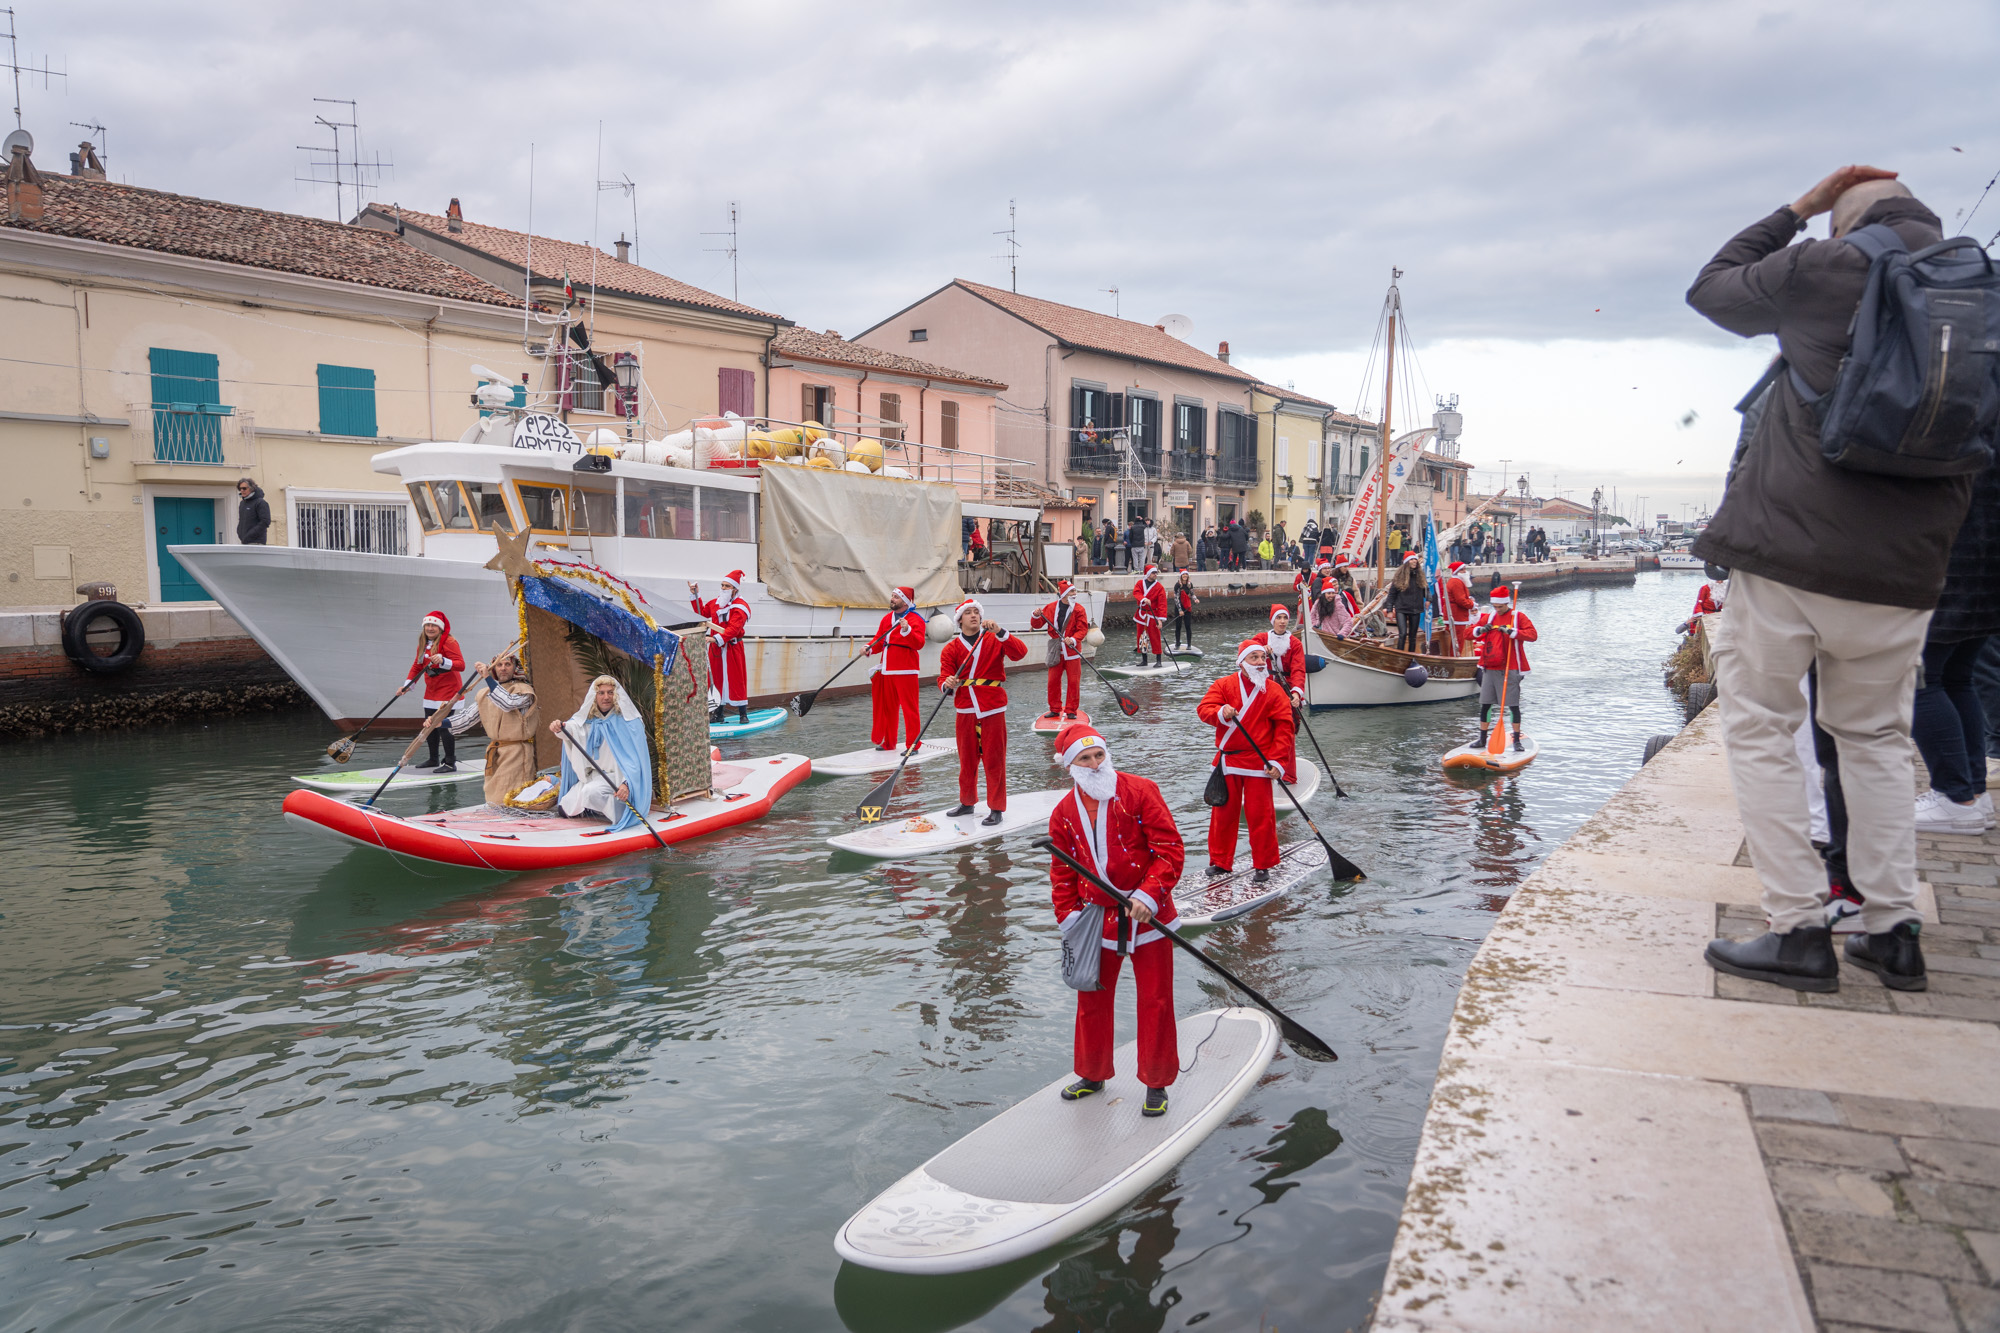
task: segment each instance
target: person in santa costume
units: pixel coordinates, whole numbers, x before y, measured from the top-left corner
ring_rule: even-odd
[[[1030,627],[1045,630],[1049,639],[1047,694],[1048,710],[1045,717],[1074,721],[1080,706],[1081,647],[1089,626],[1088,615],[1069,580],[1058,583],[1057,599],[1031,615]]]
[[[1677,627],[1677,632],[1684,634],[1692,633],[1703,615],[1719,613],[1723,607],[1728,584],[1704,583],[1699,590],[1689,618]]]
[[[1209,877],[1225,876],[1233,870],[1240,818],[1247,820],[1255,882],[1264,882],[1279,859],[1272,777],[1295,780],[1291,705],[1282,682],[1271,680],[1267,645],[1253,639],[1244,641],[1238,651],[1236,672],[1212,682],[1196,709],[1199,719],[1216,727],[1216,758],[1227,783],[1229,802],[1211,810],[1208,841]],[[1270,764],[1257,758],[1259,748]]]
[[[1161,627],[1166,621],[1169,608],[1168,590],[1160,578],[1157,564],[1147,564],[1144,569],[1142,579],[1134,585],[1135,608],[1134,615],[1136,637],[1135,650],[1143,666],[1149,641],[1156,666],[1165,663]]]
[[[1301,636],[1291,633],[1292,618],[1288,607],[1274,603],[1270,608],[1269,629],[1254,634],[1249,641],[1263,644],[1269,654],[1269,664],[1274,674],[1285,688],[1294,706],[1302,704],[1305,698],[1306,652]]]
[[[968,597],[955,611],[960,633],[945,643],[940,656],[939,688],[955,692],[960,805],[949,813],[955,817],[972,813],[978,798],[979,769],[984,766],[989,813],[982,822],[990,826],[1001,822],[1007,803],[1005,769],[1007,692],[1005,687],[1006,663],[1026,657],[1026,643],[985,616],[980,602]]]
[[[1478,605],[1470,592],[1465,561],[1451,562],[1444,586],[1446,617],[1449,623],[1454,654],[1464,652]]]
[[[906,745],[915,746],[919,739],[918,698],[920,655],[927,638],[927,623],[913,605],[914,589],[900,586],[892,591],[889,608],[865,653],[883,656],[883,662],[870,677],[873,712],[871,739],[878,751],[896,749],[899,715]]]
[[[703,601],[698,583],[690,582],[691,604],[695,613],[708,623],[708,654],[711,686],[719,701],[711,716],[711,721],[719,720],[724,709],[735,707],[742,722],[748,722],[747,666],[743,641],[750,616],[750,606],[739,597],[743,573],[734,569],[721,580],[721,593],[717,600]]]
[[[1172,606],[1174,626],[1174,644],[1177,650],[1184,646],[1193,647],[1193,608],[1201,602],[1192,583],[1190,573],[1184,569],[1179,572],[1178,581],[1172,591]]]
[[[455,772],[455,738],[449,723],[452,704],[461,688],[465,657],[451,630],[448,618],[440,609],[426,614],[421,624],[416,654],[407,679],[396,694],[405,694],[420,677],[424,681],[423,707],[427,724],[438,709],[446,709],[446,715],[428,732],[428,766],[438,772]],[[439,751],[442,743],[444,757],[440,763]]]
[[[1114,769],[1105,740],[1086,724],[1072,723],[1058,735],[1056,760],[1072,777],[1074,789],[1057,804],[1050,817],[1049,832],[1054,845],[1132,898],[1128,910],[1057,857],[1051,860],[1052,903],[1059,926],[1087,903],[1106,907],[1098,991],[1078,991],[1073,1067],[1078,1079],[1061,1091],[1063,1101],[1078,1101],[1102,1090],[1113,1074],[1113,1023],[1116,987],[1122,961],[1129,953],[1136,988],[1138,1076],[1148,1089],[1140,1114],[1149,1118],[1166,1114],[1169,1088],[1179,1073],[1176,1025],[1173,1006],[1173,945],[1153,924],[1174,922],[1178,914],[1171,894],[1183,871],[1185,848],[1173,815],[1155,782]]]
[[[1523,644],[1536,641],[1539,636],[1531,620],[1515,608],[1511,591],[1506,585],[1495,586],[1490,596],[1491,608],[1481,615],[1471,632],[1478,643],[1477,658],[1482,671],[1480,691],[1481,711],[1479,745],[1486,745],[1491,725],[1492,707],[1507,706],[1513,728],[1513,749],[1524,750],[1520,729],[1521,713],[1520,700],[1522,676],[1530,669]]]

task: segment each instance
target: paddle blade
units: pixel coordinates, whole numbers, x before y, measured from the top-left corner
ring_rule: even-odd
[[[862,823],[875,823],[881,819],[903,767],[900,763],[895,771],[867,794],[856,808],[855,815]]]
[[[328,757],[338,762],[345,762],[350,758],[355,748],[353,740],[348,738],[342,738],[328,745],[325,752]]]
[[[1328,1063],[1338,1061],[1338,1055],[1328,1044],[1295,1021],[1288,1018],[1280,1018],[1281,1034],[1294,1053],[1303,1058],[1317,1062]]]
[[[1366,879],[1365,873],[1328,844],[1329,865],[1336,882],[1359,880]]]
[[[790,706],[797,715],[802,717],[806,715],[816,701],[817,691],[794,696],[790,701]]]
[[[1139,707],[1135,701],[1128,696],[1114,689],[1113,693],[1118,706],[1123,714],[1128,717],[1136,716],[1139,711]]]

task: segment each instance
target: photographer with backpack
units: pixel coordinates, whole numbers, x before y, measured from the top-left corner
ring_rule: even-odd
[[[1718,971],[1806,991],[1837,991],[1839,968],[1824,914],[1827,878],[1808,836],[1805,776],[1794,739],[1807,709],[1798,680],[1818,663],[1818,723],[1836,743],[1849,820],[1847,855],[1867,934],[1850,938],[1846,955],[1896,989],[1921,990],[1926,984],[1916,901],[1910,727],[1918,662],[1974,480],[1992,458],[1995,360],[1988,341],[2000,326],[2000,280],[1975,241],[1942,242],[1940,221],[1887,171],[1854,165],[1834,172],[1798,199],[1737,234],[1701,271],[1686,299],[1712,322],[1741,335],[1776,334],[1782,355],[1741,406],[1747,421],[1716,517],[1694,544],[1695,555],[1731,571],[1730,594],[1713,650],[1733,788],[1771,930],[1750,941],[1714,940],[1705,957]],[[1814,216],[1830,211],[1831,239],[1792,242]],[[1872,535],[1873,559],[1852,558],[1858,533]]]

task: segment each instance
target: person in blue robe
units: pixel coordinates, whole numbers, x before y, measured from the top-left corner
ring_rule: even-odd
[[[563,741],[559,807],[565,815],[578,816],[590,809],[610,821],[612,832],[639,826],[635,810],[650,811],[652,802],[652,777],[645,722],[626,692],[612,676],[597,676],[575,714],[566,722],[553,722],[549,729]],[[577,747],[596,761],[596,770],[584,760]]]

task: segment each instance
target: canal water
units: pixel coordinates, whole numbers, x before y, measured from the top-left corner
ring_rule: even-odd
[[[13,803],[0,865],[0,1329],[906,1330],[1344,1329],[1363,1325],[1386,1262],[1442,1041],[1464,967],[1513,887],[1637,768],[1645,739],[1680,722],[1659,670],[1700,580],[1652,572],[1634,587],[1568,590],[1528,601],[1538,627],[1525,717],[1543,757],[1517,778],[1446,781],[1437,756],[1471,737],[1472,704],[1318,713],[1312,723],[1351,799],[1318,798],[1320,826],[1370,877],[1354,887],[1312,886],[1259,916],[1209,932],[1204,946],[1340,1050],[1331,1066],[1281,1054],[1235,1115],[1157,1188],[1070,1249],[991,1274],[916,1283],[842,1267],[830,1238],[850,1212],[934,1152],[1068,1070],[1073,993],[1062,987],[1044,863],[1020,843],[875,869],[831,860],[822,839],[847,827],[864,780],[812,781],[743,831],[576,873],[505,878],[427,868],[304,836],[278,814],[288,775],[314,768],[332,729],[306,715],[66,738],[5,750]],[[1125,768],[1160,780],[1198,845],[1207,732],[1191,715],[1212,668],[1134,685],[1142,716],[1124,720],[1087,675],[1084,696]],[[725,751],[829,753],[865,744],[867,702],[835,701]],[[1042,702],[1036,675],[1014,682],[1009,780],[1018,792],[1060,780],[1027,724]],[[897,809],[952,805],[955,777],[949,760],[907,775]],[[1185,958],[1175,985],[1182,1014],[1228,1000]],[[1211,664],[1255,622],[1202,626]],[[391,763],[395,745],[363,742],[358,761]],[[412,792],[394,799],[407,812],[448,798]]]

